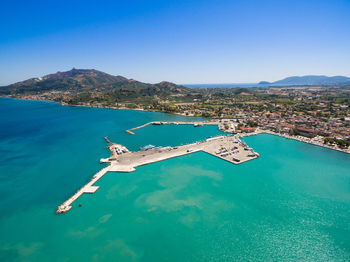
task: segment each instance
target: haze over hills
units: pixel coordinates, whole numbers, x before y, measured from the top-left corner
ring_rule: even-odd
[[[328,85],[337,84],[335,85],[342,84],[350,84],[350,79],[349,77],[341,76],[334,76],[330,77],[322,75],[307,75],[305,76],[293,76],[285,78],[284,79],[273,82],[262,81],[258,83],[260,84],[264,84],[264,85],[268,84],[281,85]]]

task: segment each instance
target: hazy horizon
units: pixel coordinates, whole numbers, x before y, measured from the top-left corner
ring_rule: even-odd
[[[204,85],[202,86],[209,85],[207,86],[214,85],[235,85],[236,87],[239,85],[247,85],[245,86],[252,85],[256,85],[260,84],[258,83],[267,80],[261,80],[254,83],[255,82],[232,82],[212,83],[203,83],[199,82],[191,83],[184,83],[174,82],[175,84],[187,86]],[[303,75],[299,76],[296,77],[313,76],[321,76],[332,77],[341,76],[339,75],[318,75],[311,74],[307,75]],[[271,81],[266,81],[271,84],[276,81],[277,81],[290,77],[295,77],[293,76],[285,76],[285,77]],[[103,71],[96,69],[76,68],[72,68],[74,69],[83,70],[92,70]],[[33,76],[29,78],[28,79],[32,78],[39,78],[44,76],[46,75],[42,75],[38,76]],[[158,83],[162,81],[169,81],[165,79],[158,82],[146,82],[152,84]],[[57,71],[49,73],[52,74],[59,72],[64,72],[66,71],[62,71],[59,70]],[[18,81],[17,82],[28,80],[26,79],[23,79]],[[139,80],[132,77],[131,78],[127,78],[130,79]],[[120,74],[116,74],[115,76],[121,76]],[[345,77],[350,77],[346,75],[341,75]],[[111,73],[105,72],[103,72],[109,74]],[[258,85],[261,86],[265,84],[263,84]],[[10,83],[8,84],[12,84],[14,83]]]

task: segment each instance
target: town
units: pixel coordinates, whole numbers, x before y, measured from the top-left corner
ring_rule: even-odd
[[[147,109],[157,109],[161,111],[180,113],[189,116],[202,116],[217,119],[230,119],[228,122],[235,124],[235,132],[252,133],[257,129],[270,131],[291,136],[300,136],[311,139],[317,140],[332,147],[348,148],[350,144],[350,89],[315,87],[286,87],[282,88],[276,88],[254,89],[252,87],[253,92],[245,93],[247,89],[240,93],[236,94],[224,93],[219,96],[220,93],[216,90],[210,90],[214,93],[206,93],[201,100],[197,100],[190,103],[171,103],[164,101],[153,107],[151,106]],[[224,128],[228,129],[231,127],[227,124]]]
[[[17,94],[13,96],[25,99],[31,99],[52,100],[65,105],[100,107],[116,109],[126,109],[156,111],[182,115],[203,117],[209,119],[229,119],[234,126],[234,132],[252,133],[257,129],[269,131],[290,136],[299,136],[317,141],[331,148],[348,149],[350,144],[350,86],[293,86],[271,87],[227,88],[183,88],[165,97],[156,95],[143,99],[139,97],[133,99],[128,96],[117,98],[107,92],[99,91],[90,92],[88,96],[84,93],[68,91],[50,91],[31,94]],[[227,129],[231,128],[227,125]]]

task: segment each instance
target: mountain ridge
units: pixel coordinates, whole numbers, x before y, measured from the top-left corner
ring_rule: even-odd
[[[116,76],[93,69],[77,69],[73,68],[72,70],[50,74],[37,78],[32,78],[12,84],[0,88],[0,94],[8,94],[35,93],[47,91],[74,91],[78,92],[83,91],[107,91],[126,90],[140,92],[144,95],[148,92],[149,95],[153,95],[158,92],[172,94],[170,93],[188,92],[189,88],[169,82],[165,81],[156,84],[144,83],[133,79],[129,79],[119,75]]]
[[[305,75],[303,76],[292,76],[276,81],[272,82],[262,81],[258,83],[260,84],[264,84],[264,85],[268,84],[293,85],[323,85],[342,84],[346,84],[350,83],[350,78],[345,76],[336,76],[314,75]]]

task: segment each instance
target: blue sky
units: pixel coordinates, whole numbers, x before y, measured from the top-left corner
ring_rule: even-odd
[[[29,78],[74,68],[92,68],[109,73],[152,83],[164,80],[180,83],[251,83],[263,80],[273,81],[292,75],[321,74],[330,75],[350,75],[350,0],[261,1],[257,0],[203,1],[164,0],[134,1],[65,1],[24,1],[2,0],[0,11],[0,86]]]

